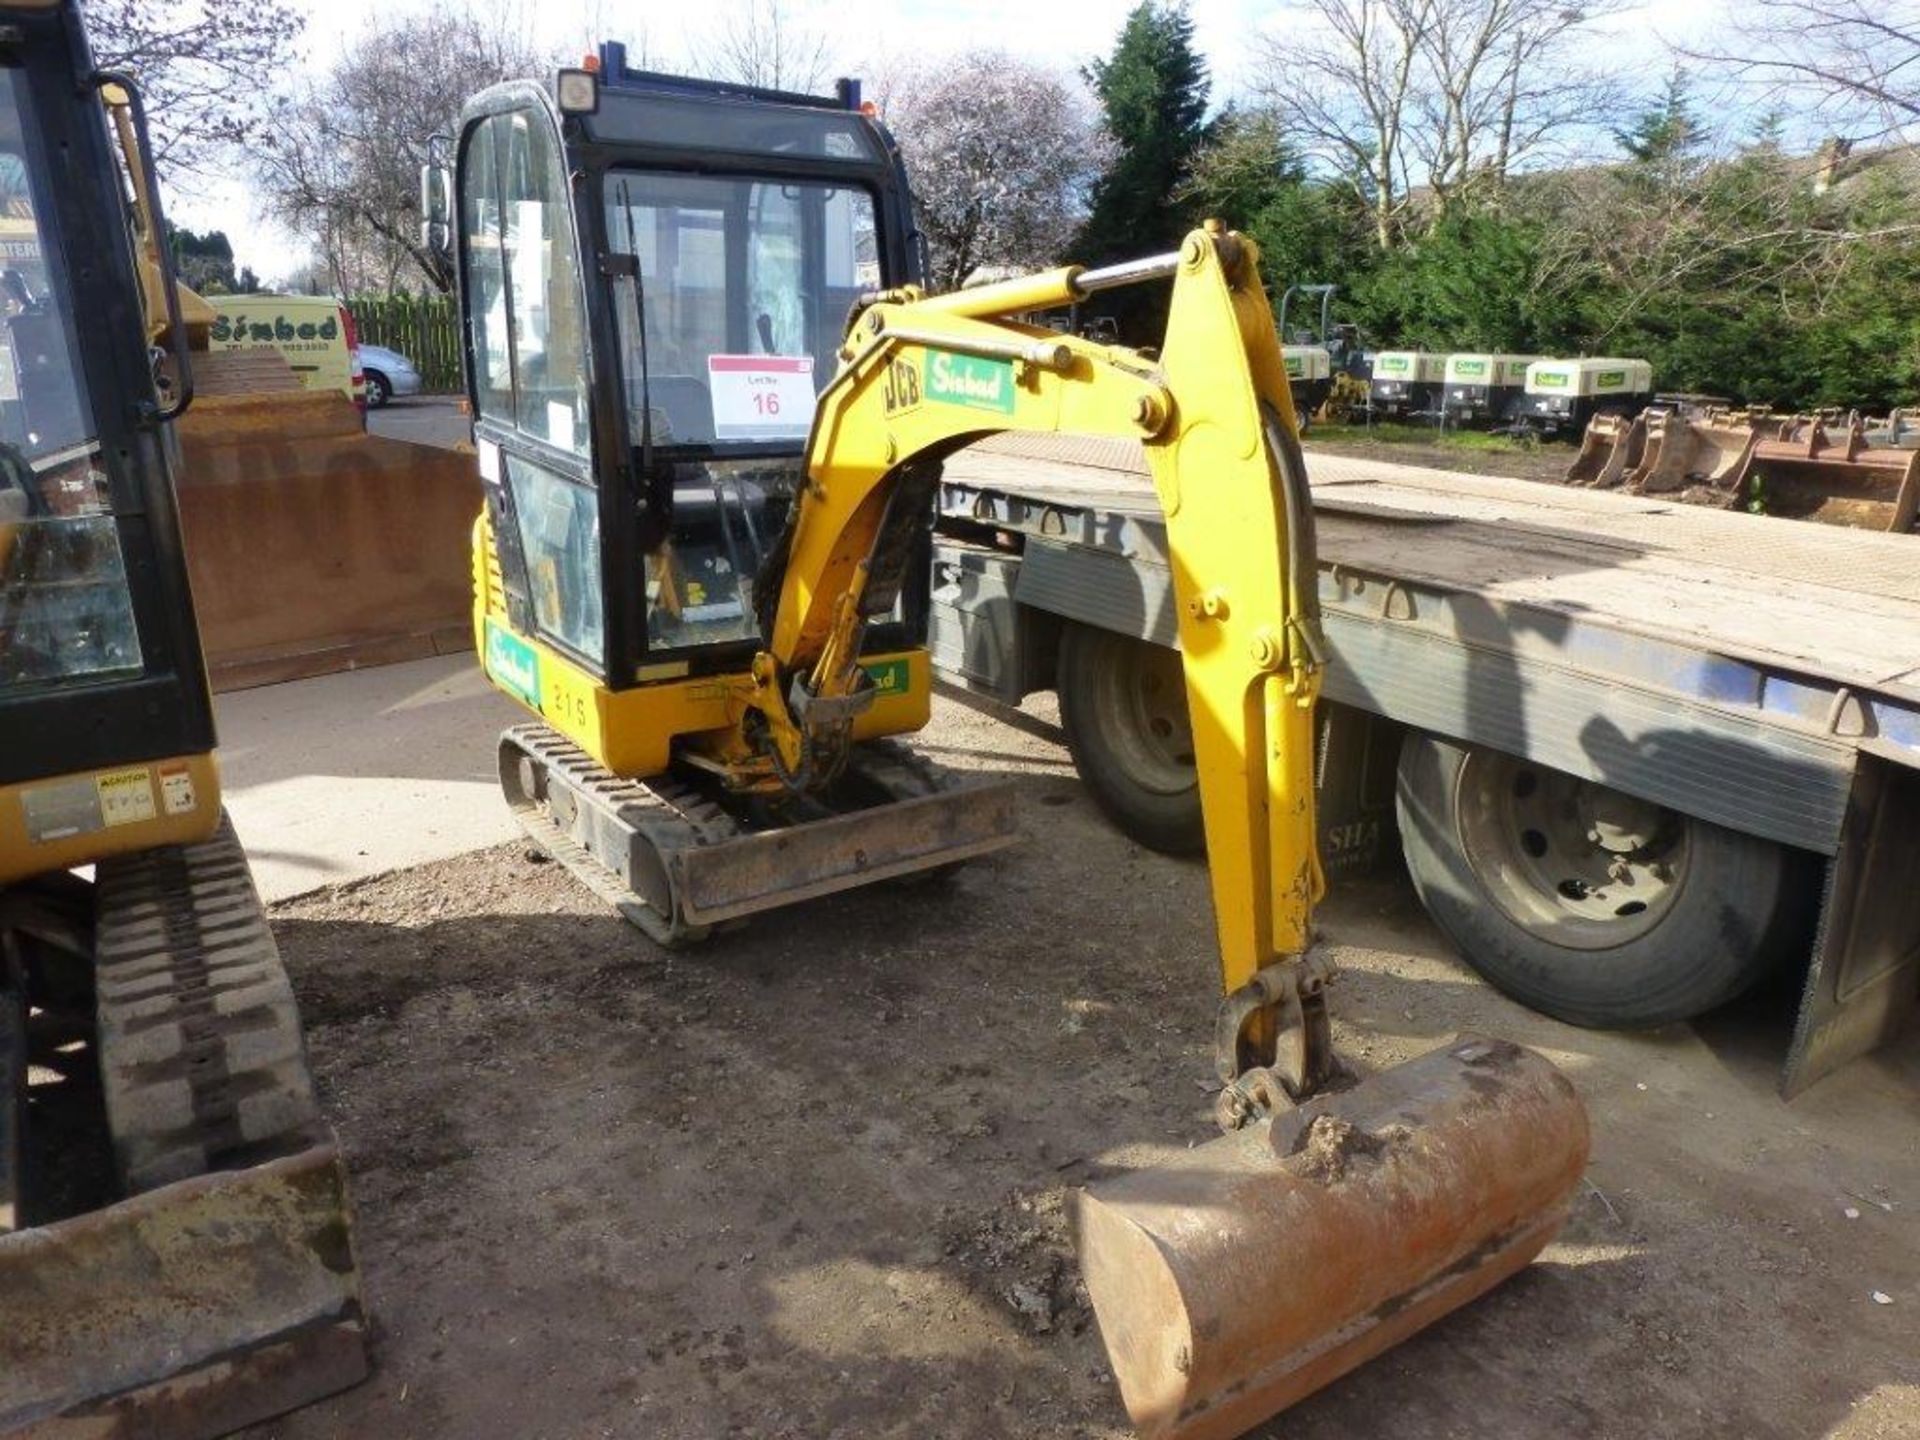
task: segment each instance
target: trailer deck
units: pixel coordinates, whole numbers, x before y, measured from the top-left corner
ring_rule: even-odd
[[[1425,699],[1405,698],[1443,730],[1528,729],[1526,712],[1586,677],[1604,686],[1607,710],[1625,724],[1630,691],[1644,691],[1671,730],[1675,705],[1702,711],[1700,728],[1805,761],[1811,769],[1847,771],[1861,748],[1920,767],[1920,546],[1905,537],[1818,526],[1636,497],[1308,452],[1321,562],[1320,591],[1334,657],[1327,685],[1330,696],[1376,711],[1403,688],[1393,672],[1409,646],[1452,653],[1443,672],[1461,684],[1436,686],[1433,672],[1417,677]],[[1068,545],[1124,560],[1149,582],[1052,597],[1055,609],[1170,645],[1177,644],[1160,512],[1138,448],[1117,442],[1002,436],[950,459],[941,501],[944,517],[1021,531],[1041,543],[1028,547],[1021,588],[1050,590],[1048,549]],[[1805,777],[1792,799],[1736,783],[1733,795],[1718,792],[1721,776],[1653,756],[1638,764],[1595,732],[1592,754],[1562,757],[1568,769],[1659,799],[1706,786],[1704,817],[1827,854],[1836,846],[1844,791]],[[1509,733],[1510,748],[1528,754],[1528,735]]]
[[[1713,510],[1662,500],[1309,452],[1331,699],[1422,729],[1525,757],[1716,824],[1830,857],[1823,948],[1868,952],[1826,982],[1834,1007],[1882,981],[1909,988],[1920,957],[1908,924],[1878,912],[1920,880],[1914,847],[1874,842],[1912,823],[1920,784],[1920,545],[1910,538]],[[941,490],[945,566],[970,545],[985,577],[994,565],[995,539],[1017,538],[1017,570],[997,578],[1017,604],[1169,646],[1178,645],[1163,522],[1138,445],[1080,438],[996,436],[950,458]],[[976,656],[943,655],[936,629],[936,662],[991,690]],[[1802,1035],[1795,1067],[1816,1036]]]

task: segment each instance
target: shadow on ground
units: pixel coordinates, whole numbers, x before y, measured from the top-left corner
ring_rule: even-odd
[[[378,1375],[364,1387],[260,1431],[271,1435],[1118,1436],[1126,1430],[1070,1258],[1061,1203],[1071,1184],[1208,1136],[1213,956],[1203,868],[1142,852],[1111,832],[1070,784],[1033,785],[1022,816],[1034,842],[934,886],[873,889],[766,918],[693,951],[665,953],[612,917],[561,872],[511,846],[288,903],[276,911],[327,1103],[352,1163],[368,1298],[379,1320]],[[1920,1072],[1911,1055],[1849,1070],[1788,1108],[1776,1099],[1768,1015],[1715,1017],[1739,1042],[1707,1045],[1687,1027],[1645,1038],[1581,1032],[1525,1013],[1490,992],[1442,948],[1402,887],[1365,881],[1346,886],[1326,910],[1345,973],[1335,994],[1342,1049],[1364,1068],[1385,1066],[1470,1028],[1538,1045],[1569,1070],[1594,1112],[1595,1162],[1569,1231],[1530,1272],[1289,1413],[1287,1436],[1895,1435],[1920,1429],[1920,1362],[1909,1343],[1920,1296],[1920,1162],[1911,1143]],[[1821,1360],[1783,1365],[1782,1336]]]

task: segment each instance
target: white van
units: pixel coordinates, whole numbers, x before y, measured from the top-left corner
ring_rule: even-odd
[[[217,314],[209,330],[209,348],[218,352],[265,346],[281,352],[307,389],[337,389],[364,412],[366,406],[365,383],[357,358],[355,326],[349,311],[340,300],[325,296],[245,294],[203,297]]]

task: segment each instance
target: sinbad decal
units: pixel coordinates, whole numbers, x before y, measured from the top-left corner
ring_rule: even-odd
[[[1568,386],[1569,380],[1567,372],[1556,370],[1544,370],[1536,372],[1533,383],[1538,387],[1544,389],[1563,389]]]
[[[890,660],[865,664],[861,667],[871,681],[874,689],[884,696],[906,693],[910,686],[911,671],[908,660],[903,657]]]
[[[292,322],[283,312],[258,319],[241,312],[233,315],[219,313],[209,330],[210,341],[233,345],[248,345],[252,344],[288,347],[304,342],[311,346],[325,346],[339,337],[337,313],[321,321]]]
[[[939,350],[929,350],[926,355],[924,365],[924,394],[926,399],[972,408],[1010,414],[1014,409],[1012,362],[967,356]]]
[[[1627,375],[1625,369],[1618,369],[1599,372],[1595,375],[1595,389],[1608,389],[1623,388],[1626,383]]]
[[[489,619],[486,624],[486,642],[485,665],[488,674],[503,688],[534,709],[540,709],[539,656],[530,645]]]
[[[1462,379],[1478,379],[1486,374],[1487,366],[1486,362],[1481,360],[1458,360],[1453,363],[1453,367]]]
[[[1403,355],[1386,355],[1377,358],[1376,366],[1384,374],[1404,374],[1409,372],[1411,368],[1410,358]]]

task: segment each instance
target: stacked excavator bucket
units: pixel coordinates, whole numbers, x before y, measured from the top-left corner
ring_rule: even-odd
[[[230,689],[470,648],[468,532],[482,500],[471,455],[367,434],[355,408],[340,392],[305,390],[277,352],[266,349],[194,356],[196,400],[176,428],[182,454],[177,488],[199,622],[214,687]]]
[[[1622,488],[1631,493],[1666,493],[1699,486],[1726,491],[1746,460],[1755,441],[1773,418],[1762,413],[1730,410],[1723,407],[1700,410],[1655,405],[1633,417],[1602,414],[1589,423],[1580,452],[1565,474],[1567,482],[1605,488]]]
[[[1766,411],[1679,405],[1657,406],[1633,418],[1603,415],[1590,422],[1580,451],[1565,473],[1567,483],[1623,489],[1630,493],[1710,492],[1724,507],[1896,533],[1911,532],[1920,513],[1920,449],[1869,443],[1869,426],[1857,417],[1782,417]],[[1898,425],[1888,425],[1884,433],[1899,434]]]
[[[1736,506],[1781,516],[1897,533],[1912,532],[1920,506],[1920,449],[1868,445],[1863,424],[1857,417],[1841,422],[1838,435],[1827,420],[1798,418],[1781,423],[1771,435],[1757,440],[1731,485]]]

